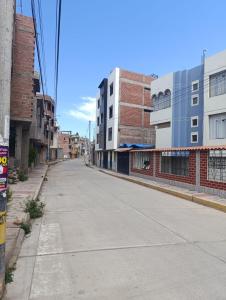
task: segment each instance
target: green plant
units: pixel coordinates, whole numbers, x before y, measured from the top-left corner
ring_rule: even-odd
[[[24,230],[25,234],[26,235],[30,233],[31,231],[31,225],[28,223],[23,223],[25,222],[21,223],[20,228]]]
[[[25,204],[25,212],[29,213],[31,219],[39,218],[43,216],[45,204],[38,199],[36,200],[28,200]]]
[[[5,277],[5,283],[7,284],[13,282],[13,278],[14,276],[13,272],[15,271],[15,267],[11,267],[7,269],[6,268]]]
[[[28,180],[28,177],[23,170],[20,170],[18,176],[18,177],[20,181],[24,181]]]
[[[6,192],[7,196],[7,202],[11,201],[12,199],[13,192],[12,191],[10,188],[11,187],[8,187]]]

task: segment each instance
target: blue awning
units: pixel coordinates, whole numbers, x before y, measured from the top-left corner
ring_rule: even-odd
[[[125,148],[140,149],[154,149],[155,147],[155,145],[151,144],[120,144],[119,148]]]

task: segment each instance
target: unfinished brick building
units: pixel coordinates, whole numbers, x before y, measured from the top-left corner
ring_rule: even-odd
[[[33,19],[30,17],[16,14],[15,19],[13,50],[12,79],[11,84],[11,100],[10,123],[10,152],[11,162],[25,170],[27,170],[28,166],[29,140],[29,132],[32,120],[33,103],[35,94],[34,71],[34,57],[35,41]]]
[[[126,144],[127,147],[130,144],[141,146],[152,147],[155,143],[155,131],[153,126],[150,126],[150,113],[152,110],[151,96],[150,91],[151,81],[155,79],[154,77],[136,73],[117,68],[116,68],[110,73],[109,77],[104,79],[99,86],[99,92],[97,97],[96,118],[97,116],[96,137],[96,146],[95,144],[97,165],[106,168],[127,172],[129,165],[129,156],[127,152],[122,152],[119,148]],[[103,138],[105,142],[103,144]]]

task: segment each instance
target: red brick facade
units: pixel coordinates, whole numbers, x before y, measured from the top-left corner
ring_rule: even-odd
[[[187,176],[182,176],[171,174],[166,173],[162,173],[160,169],[161,167],[161,160],[160,162],[161,156],[161,152],[156,152],[156,172],[155,176],[160,178],[164,178],[169,180],[178,181],[186,183],[195,185],[196,183],[196,155],[194,151],[192,152],[190,152],[189,159],[189,175]]]
[[[200,186],[203,186],[215,189],[226,190],[226,184],[225,182],[221,182],[213,181],[208,180],[208,151],[201,151],[200,154]]]
[[[62,148],[63,150],[63,155],[68,157],[67,158],[71,157],[70,156],[70,147],[69,149],[70,143],[70,134],[60,132],[58,136],[58,140],[59,148]]]
[[[150,84],[153,79],[151,76],[145,76],[145,75],[133,72],[132,72],[125,70],[120,69],[120,78],[124,78],[130,80],[136,81],[150,85]]]
[[[128,143],[136,143],[155,144],[155,133],[154,127],[150,127],[150,111],[144,111],[145,108],[151,110],[151,97],[150,84],[153,79],[151,76],[147,76],[140,74],[123,70],[120,69],[120,75],[119,116],[119,144]]]
[[[143,86],[136,84],[129,83],[125,82],[122,81],[120,86],[121,90],[121,94],[120,98],[121,102],[124,102],[132,104],[143,105],[144,91],[144,90]]]
[[[33,22],[32,18],[20,15],[16,15],[15,26],[15,36],[13,50],[13,61],[12,76],[11,99],[11,119],[16,120],[32,121],[33,99],[34,95],[33,88],[34,66],[34,49],[35,45],[34,30]]]
[[[121,105],[120,108],[120,125],[132,126],[137,127],[142,127],[142,109],[140,108],[129,107]]]

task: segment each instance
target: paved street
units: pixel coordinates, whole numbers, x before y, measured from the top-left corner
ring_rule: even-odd
[[[81,160],[73,160],[64,162],[52,167],[48,174],[48,180],[43,186],[41,198],[46,204],[45,216],[34,223],[32,235],[25,240],[18,262],[13,283],[8,285],[7,300],[68,300],[72,299],[97,300],[111,300],[140,299],[144,300],[161,299],[179,300],[188,299],[226,299],[226,214],[178,198],[109,176],[98,171],[84,166]]]

